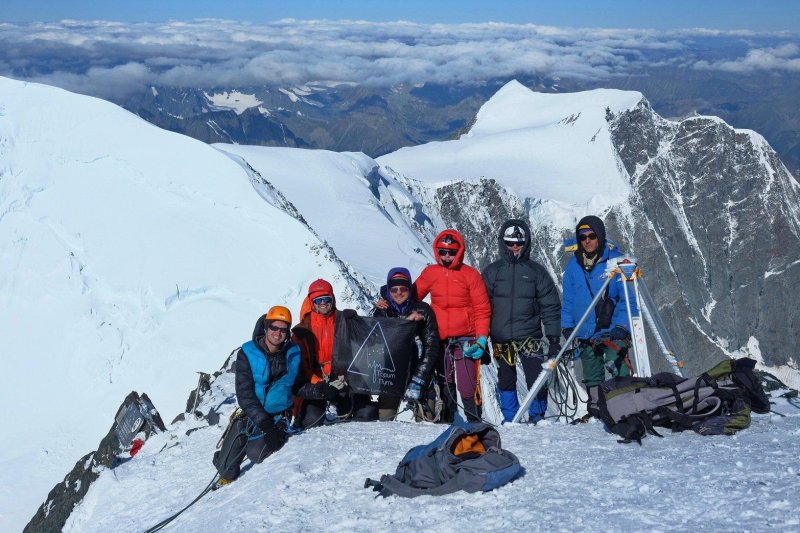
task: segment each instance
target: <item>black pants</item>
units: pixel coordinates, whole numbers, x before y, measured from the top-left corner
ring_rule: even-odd
[[[512,366],[503,358],[498,358],[498,388],[502,391],[517,391],[517,372],[516,365]],[[541,355],[533,356],[520,355],[521,362],[526,383],[529,390],[538,377],[542,370],[543,357]],[[539,391],[536,399],[541,400],[547,399],[548,390],[546,386]]]
[[[351,394],[345,397],[329,402],[337,409],[338,420],[373,421],[378,419],[378,409],[376,404],[372,402],[369,395],[363,394]],[[301,424],[304,429],[315,426],[321,425],[326,422],[326,414],[328,402],[321,400],[304,400],[300,416],[301,420]]]
[[[285,444],[286,437],[277,442],[268,442],[263,434],[246,416],[241,416],[232,421],[232,425],[225,438],[220,449],[214,453],[213,462],[222,479],[233,480],[239,476],[241,464],[245,457],[256,463],[260,463]]]

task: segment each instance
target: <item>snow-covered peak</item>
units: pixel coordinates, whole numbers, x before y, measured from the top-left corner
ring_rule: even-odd
[[[582,206],[599,213],[627,197],[629,190],[628,176],[619,164],[611,139],[606,114],[634,108],[643,96],[637,92],[602,89],[576,93],[548,94],[533,92],[514,80],[499,90],[479,111],[471,131],[459,139],[406,148],[379,158],[380,163],[410,178],[433,184],[457,179],[474,180],[484,177],[493,179],[521,197],[554,202],[559,205]]]
[[[579,125],[577,121],[590,122],[592,126],[600,126],[605,120],[606,108],[615,113],[633,108],[643,97],[640,92],[609,89],[602,89],[573,93],[544,93],[532,91],[516,80],[512,80],[505,85],[482,106],[477,114],[475,123],[464,137],[479,137],[531,128],[537,128],[560,124]]]
[[[187,392],[196,386],[194,371],[216,369],[228,353],[251,336],[253,322],[270,305],[284,304],[297,311],[309,282],[321,276],[332,281],[338,295],[348,292],[339,268],[328,259],[319,240],[302,223],[257,195],[249,174],[232,158],[201,142],[153,126],[111,103],[50,87],[0,78],[0,325],[5,366],[0,375],[0,405],[7,406],[0,450],[0,530],[20,530],[49,490],[108,429],[109,415],[131,390],[145,390],[169,416],[183,410]],[[354,304],[342,297],[342,306]]]

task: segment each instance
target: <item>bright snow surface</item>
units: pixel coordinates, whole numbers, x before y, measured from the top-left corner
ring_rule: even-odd
[[[98,445],[122,399],[133,389],[147,393],[168,418],[182,411],[189,390],[195,387],[196,371],[217,369],[220,358],[249,338],[255,319],[271,305],[284,304],[297,311],[309,283],[320,276],[331,280],[339,294],[345,288],[337,267],[313,250],[321,243],[306,227],[258,196],[244,168],[219,151],[193,139],[162,130],[109,103],[48,87],[0,78],[0,318],[4,367],[0,377],[0,405],[19,407],[5,409],[0,450],[0,530],[18,530],[31,518],[49,490],[65,476],[77,459]]]
[[[380,167],[375,161],[362,153],[339,153],[321,150],[302,150],[286,148],[216,144],[218,148],[241,157],[284,195],[298,210],[313,229],[336,250],[337,254],[375,285],[380,286],[385,282],[386,274],[392,267],[406,266],[415,278],[425,265],[434,262],[429,245],[415,234],[395,203],[408,193],[374,173],[372,181],[365,178]]]
[[[662,438],[647,436],[641,445],[620,443],[597,422],[574,426],[553,422],[499,428],[504,447],[518,456],[526,475],[492,492],[479,494],[458,493],[439,497],[424,496],[414,499],[380,498],[363,486],[365,478],[393,472],[406,450],[431,441],[447,427],[442,425],[395,422],[347,423],[312,429],[291,438],[283,449],[250,469],[246,460],[242,476],[232,484],[205,496],[165,529],[176,531],[551,531],[722,531],[797,530],[800,526],[800,461],[795,449],[800,430],[800,410],[778,399],[776,409],[786,415],[754,415],[752,427],[734,436],[703,437],[692,432],[674,433],[664,430]],[[207,486],[215,474],[210,457],[227,421],[212,428],[194,420],[175,425],[170,431],[151,438],[136,457],[112,471],[104,471],[68,521],[64,531],[144,531],[185,506]],[[199,408],[204,412],[231,396],[232,373],[218,380]],[[234,407],[228,402],[225,414]]]
[[[524,198],[551,200],[577,205],[589,204],[598,212],[628,196],[629,188],[628,179],[618,163],[605,116],[607,107],[613,113],[633,108],[643,97],[638,92],[601,89],[579,93],[549,94],[534,92],[513,80],[502,88],[481,108],[469,133],[456,140],[440,142],[405,148],[381,157],[377,161],[408,177],[431,183],[459,180],[473,180],[481,177],[492,178]]]

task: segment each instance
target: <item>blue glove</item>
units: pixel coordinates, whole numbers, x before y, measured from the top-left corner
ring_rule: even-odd
[[[415,402],[419,400],[422,390],[424,386],[424,382],[420,377],[414,376],[408,386],[405,392],[403,397],[406,401]]]
[[[486,350],[488,342],[486,336],[482,336],[477,339],[475,343],[468,347],[465,347],[463,351],[464,356],[472,359],[477,360],[481,359],[482,355]]]
[[[603,329],[590,337],[589,340],[592,343],[596,344],[604,342],[611,340],[611,334],[609,329]]]

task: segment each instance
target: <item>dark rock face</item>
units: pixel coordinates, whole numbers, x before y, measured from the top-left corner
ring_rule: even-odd
[[[91,483],[95,481],[103,470],[112,468],[124,460],[119,457],[130,444],[135,435],[143,433],[144,441],[155,432],[165,430],[163,422],[146,394],[131,392],[122,404],[115,417],[115,421],[108,433],[101,441],[97,450],[82,457],[65,479],[51,490],[47,498],[24,529],[25,533],[61,531],[74,508],[84,498],[90,487]],[[141,418],[130,424],[125,415],[129,408],[140,413]]]
[[[800,314],[790,297],[800,278],[796,257],[800,257],[800,195],[798,185],[766,142],[756,134],[737,131],[715,117],[695,117],[672,123],[657,116],[643,100],[637,108],[610,119],[613,142],[631,179],[630,218],[615,210],[610,217],[611,231],[625,235],[624,244],[646,266],[648,283],[680,352],[688,355],[691,374],[694,360],[702,367],[731,351],[746,347],[751,337],[757,338],[766,364],[785,364],[791,354],[788,347],[797,345],[800,334],[792,325]]]

